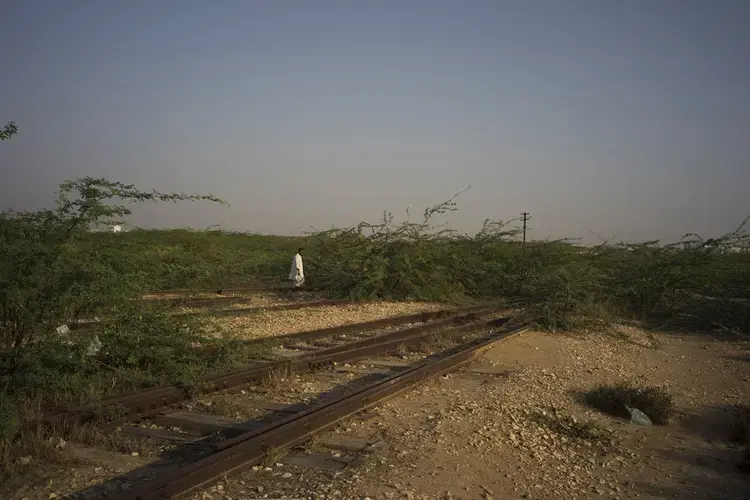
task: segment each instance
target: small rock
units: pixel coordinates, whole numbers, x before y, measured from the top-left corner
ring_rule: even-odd
[[[292,476],[292,474],[288,472],[287,472],[282,475],[282,478],[287,479],[291,478]]]

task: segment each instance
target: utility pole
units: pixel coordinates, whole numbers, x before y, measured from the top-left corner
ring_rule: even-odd
[[[524,212],[520,215],[522,215],[523,229],[523,235],[522,252],[524,257],[525,257],[526,249],[526,239],[527,225],[527,221],[530,220],[529,214],[528,212]]]

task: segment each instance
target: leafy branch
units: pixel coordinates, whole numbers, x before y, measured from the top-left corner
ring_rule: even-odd
[[[17,126],[15,122],[11,121],[4,126],[0,131],[0,140],[6,140],[10,139],[13,135],[17,134],[18,130]]]

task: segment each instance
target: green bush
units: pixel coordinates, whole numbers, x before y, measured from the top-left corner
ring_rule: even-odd
[[[61,184],[56,209],[24,212],[0,211],[0,348],[10,349],[17,355],[35,341],[46,339],[56,327],[85,311],[93,311],[106,307],[113,307],[132,297],[140,287],[137,279],[140,274],[130,272],[127,256],[106,247],[93,244],[91,234],[96,227],[110,226],[131,212],[125,205],[111,204],[112,199],[132,203],[145,201],[220,200],[210,196],[204,196],[140,191],[133,186],[99,179],[85,178]]]

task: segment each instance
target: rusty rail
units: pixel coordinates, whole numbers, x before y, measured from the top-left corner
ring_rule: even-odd
[[[490,306],[474,306],[465,308],[449,309],[405,315],[364,322],[305,331],[267,338],[252,339],[243,342],[246,346],[251,345],[263,346],[294,341],[310,341],[335,335],[359,333],[391,326],[398,326],[418,322],[423,324],[408,330],[412,332],[417,328],[422,327],[431,322],[491,310]],[[142,389],[125,393],[105,399],[95,404],[82,405],[76,408],[68,410],[65,414],[71,415],[85,411],[91,412],[98,409],[119,404],[126,400],[133,398],[147,400],[166,390],[172,395],[171,389],[178,386],[173,386],[169,388],[159,387]],[[200,348],[209,353],[217,349],[216,345],[208,345]],[[244,374],[247,369],[237,372]],[[401,334],[407,334],[407,330],[403,330]],[[341,346],[348,346],[353,344],[348,343]],[[440,324],[433,323],[439,328]]]
[[[260,383],[264,378],[277,373],[286,373],[321,370],[338,362],[352,361],[373,355],[394,352],[399,344],[438,332],[457,324],[464,324],[462,331],[467,332],[477,325],[476,321],[483,316],[500,310],[493,308],[474,308],[472,311],[430,323],[396,331],[308,354],[292,359],[260,364],[237,372],[203,379],[197,385],[195,393],[204,394],[236,389],[245,386]],[[155,413],[164,408],[191,398],[190,390],[182,385],[176,385],[168,387],[151,388],[126,394],[105,400],[95,405],[86,405],[44,416],[45,422],[80,423],[105,420],[109,425]],[[450,330],[457,333],[460,329],[454,328]],[[479,324],[483,328],[491,323]]]
[[[418,363],[402,372],[372,384],[353,394],[322,403],[261,428],[222,442],[214,447],[214,453],[178,469],[145,482],[121,495],[109,496],[110,500],[151,500],[172,498],[193,491],[214,481],[218,478],[233,475],[248,467],[262,462],[272,450],[288,449],[301,444],[318,434],[330,429],[341,421],[361,411],[365,411],[413,387],[428,378],[456,369],[478,357],[482,352],[498,341],[527,330],[530,326],[520,326],[513,329],[491,334],[453,350],[450,354]]]
[[[269,338],[264,338],[247,341],[247,344],[264,345],[279,342],[285,342],[293,340],[313,340],[338,334],[361,332],[389,326],[397,326],[417,321],[424,323],[445,318],[449,318],[466,314],[477,313],[488,308],[486,306],[475,306],[462,309],[452,309],[419,313],[413,315],[399,316],[366,322],[301,332]],[[93,412],[109,406],[115,406],[130,398],[148,399],[161,392],[172,388],[157,387],[137,390],[105,399],[95,404],[82,405],[64,412],[57,412],[61,414],[72,415],[83,412]],[[216,346],[207,346],[202,348],[209,352]],[[245,373],[246,369],[240,372]]]
[[[204,307],[209,307],[211,303],[219,303],[245,300],[250,301],[250,297],[222,297],[223,292],[233,293],[283,292],[295,290],[292,288],[277,287],[240,288],[232,289],[181,290],[154,292],[147,292],[141,295],[140,300],[147,302],[166,303],[168,304],[179,305],[192,302],[198,304],[190,307],[202,307],[202,303],[210,304]],[[190,298],[190,294],[205,294],[208,293],[215,293],[221,297],[207,298]],[[183,296],[172,298],[156,297],[146,298],[145,295],[181,295]],[[130,298],[131,301],[138,300],[137,298]]]
[[[347,324],[319,329],[299,332],[271,337],[254,339],[243,341],[243,345],[256,345],[261,346],[271,344],[284,343],[292,341],[304,341],[308,342],[335,335],[354,334],[384,328],[403,325],[411,323],[424,323],[488,309],[485,305],[460,308],[445,309],[391,317],[359,323]],[[209,350],[217,349],[215,345],[208,345],[203,348]]]

